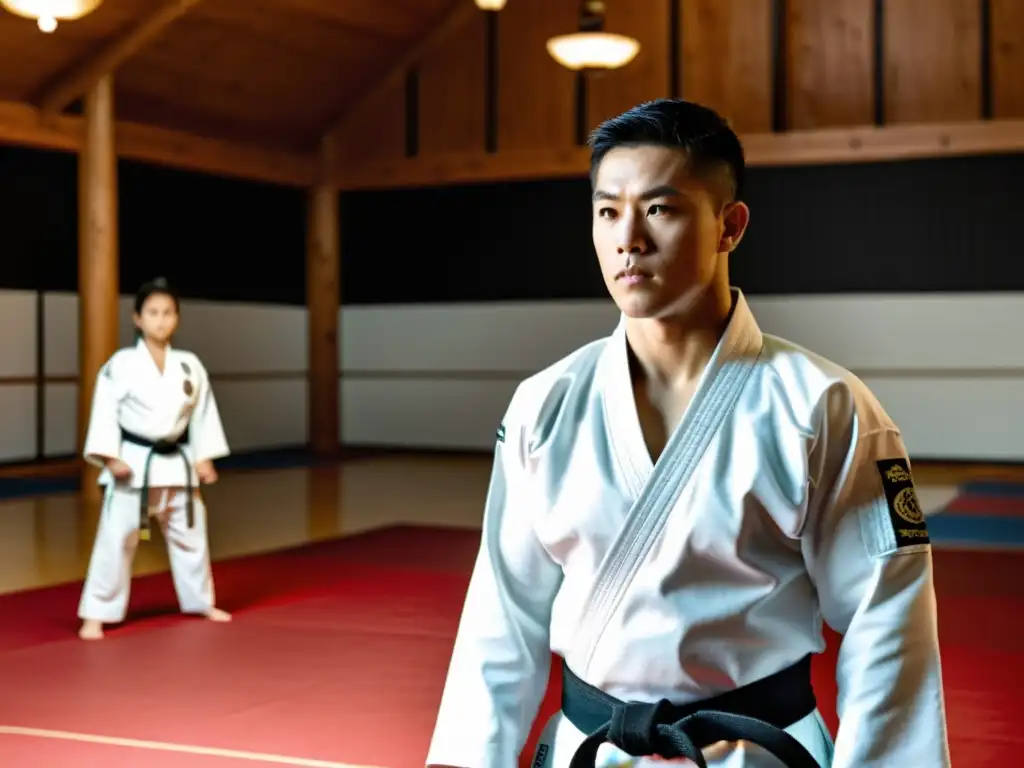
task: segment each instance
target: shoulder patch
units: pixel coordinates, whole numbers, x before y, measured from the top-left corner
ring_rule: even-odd
[[[119,349],[113,353],[99,370],[99,375],[112,381],[115,377],[116,369],[123,368],[127,353],[134,352],[134,347],[124,348]]]
[[[500,424],[497,430],[496,434],[496,438],[498,442],[505,443],[505,438],[506,432],[504,424]]]
[[[876,462],[877,467],[885,493],[888,511],[897,549],[930,543],[925,516],[916,493],[908,462],[903,458],[893,458]]]

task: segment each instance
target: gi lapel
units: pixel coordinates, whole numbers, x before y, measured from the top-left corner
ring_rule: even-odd
[[[741,293],[735,291],[735,306],[731,320],[702,378],[692,402],[668,442],[627,516],[625,523],[600,565],[594,579],[578,633],[581,643],[574,651],[571,666],[578,673],[585,674],[603,632],[660,533],[683,489],[688,483],[711,441],[733,409],[757,361],[761,348],[761,334]],[[626,343],[624,335],[615,342]]]

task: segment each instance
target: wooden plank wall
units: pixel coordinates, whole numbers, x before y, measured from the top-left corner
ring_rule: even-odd
[[[409,87],[390,94],[370,117],[357,121],[346,142],[353,149],[349,167],[375,167],[384,175],[410,157],[436,162],[431,177],[443,179],[445,158],[502,153],[573,152],[596,123],[643,100],[676,95],[708,104],[726,115],[742,135],[830,129],[1024,118],[1024,0],[608,0],[606,29],[636,36],[643,46],[637,59],[624,69],[596,76],[577,76],[558,65],[545,51],[547,37],[575,29],[578,0],[510,0],[500,14],[480,14],[411,72]],[[404,128],[404,137],[386,125]]]

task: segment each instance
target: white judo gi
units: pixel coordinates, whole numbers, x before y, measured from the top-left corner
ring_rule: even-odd
[[[145,472],[148,458],[148,508],[161,522],[168,547],[172,576],[182,612],[202,615],[215,605],[207,535],[206,514],[194,466],[199,461],[219,459],[230,454],[207,372],[196,355],[168,347],[162,373],[141,339],[136,346],[117,351],[98,373],[84,452],[87,461],[104,468],[98,481],[106,488],[98,530],[79,606],[79,617],[109,623],[121,622],[127,613],[132,563],[139,536],[141,492],[147,478]],[[178,452],[150,456],[151,449],[123,439],[123,430],[153,442],[183,439],[179,448],[188,461]],[[133,469],[128,481],[117,481],[105,467],[105,457],[119,458]],[[188,527],[186,485],[192,482],[194,525]]]
[[[469,587],[427,763],[470,768],[514,768],[546,688],[551,652],[560,655],[581,679],[623,701],[697,702],[766,677],[823,648],[822,620],[843,635],[837,670],[840,728],[834,745],[817,711],[786,729],[824,766],[839,768],[944,768],[949,765],[930,545],[900,432],[864,384],[847,371],[793,344],[761,333],[741,293],[734,290],[735,311],[688,409],[657,462],[653,464],[638,419],[629,369],[624,325],[519,385],[499,430],[481,546]],[[533,768],[565,768],[584,737],[560,712],[547,724]],[[780,762],[751,743],[717,743],[703,752],[714,768],[778,768]],[[600,766],[648,765],[607,744],[598,755]]]

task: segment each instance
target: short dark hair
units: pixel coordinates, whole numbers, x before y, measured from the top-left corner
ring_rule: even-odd
[[[154,295],[167,295],[173,302],[176,309],[180,309],[179,304],[179,297],[176,291],[171,287],[166,279],[162,277],[158,277],[143,284],[138,290],[135,297],[134,308],[136,314],[141,314],[143,306],[150,297]]]
[[[745,160],[741,142],[726,120],[712,109],[692,102],[674,99],[659,99],[638,105],[625,112],[602,123],[591,133],[588,143],[591,149],[591,181],[595,179],[598,167],[608,152],[619,147],[653,145],[677,148],[685,151],[690,158],[696,173],[725,171],[728,178],[728,194],[731,200],[738,200],[742,194],[745,174]]]

